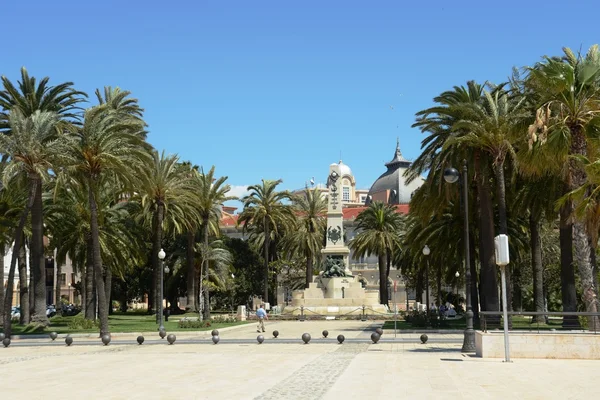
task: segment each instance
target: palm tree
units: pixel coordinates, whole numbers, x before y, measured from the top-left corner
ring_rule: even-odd
[[[164,151],[160,154],[154,150],[145,167],[141,191],[141,203],[143,210],[143,215],[152,227],[153,237],[152,257],[153,275],[153,289],[155,294],[160,294],[160,265],[158,254],[162,247],[163,231],[178,233],[184,232],[186,220],[192,218],[195,211],[194,207],[197,203],[198,199],[194,192],[195,188],[195,182],[181,167],[178,156],[174,155],[166,155]],[[157,310],[162,299],[155,295],[152,309]],[[156,317],[158,322],[159,317],[157,313]]]
[[[34,296],[33,314],[31,318],[32,322],[44,325],[49,325],[46,313],[45,265],[43,247],[43,218],[42,195],[42,183],[50,178],[49,172],[56,164],[56,160],[62,153],[64,149],[64,141],[57,138],[55,127],[59,117],[56,113],[35,111],[30,117],[25,117],[18,109],[14,109],[9,116],[10,120],[11,135],[0,135],[0,152],[9,156],[9,160],[3,172],[3,179],[5,184],[15,177],[23,174],[27,176],[33,197],[28,200],[32,202],[31,213],[32,234],[31,241],[31,260]],[[15,252],[19,252],[19,248],[15,248]]]
[[[578,190],[585,185],[588,176],[580,160],[594,153],[593,140],[600,129],[600,55],[597,45],[593,45],[585,56],[576,55],[568,48],[563,48],[564,55],[563,59],[546,57],[543,61],[528,69],[529,75],[527,84],[538,97],[538,117],[544,122],[532,124],[528,133],[533,143],[538,146],[548,146],[557,159],[568,155],[568,168],[564,182],[568,191]],[[583,301],[587,311],[595,312],[599,309],[596,301],[597,291],[594,282],[588,234],[585,221],[577,217],[573,224],[573,238],[577,263],[583,291]],[[573,207],[577,208],[580,204],[576,200],[572,206],[565,202],[564,206],[569,213]]]
[[[201,265],[205,265],[209,273],[205,275],[205,287],[211,286],[217,288],[226,289],[226,282],[228,282],[231,268],[233,264],[233,257],[229,250],[224,246],[222,241],[214,238],[206,247],[206,243],[197,243],[195,250],[198,260]]]
[[[498,228],[500,234],[508,234],[508,224],[506,200],[505,167],[506,161],[511,162],[512,170],[516,172],[516,151],[513,144],[515,135],[521,128],[525,128],[529,114],[524,107],[526,96],[512,96],[501,86],[496,88],[491,92],[484,90],[480,103],[466,103],[463,119],[455,123],[451,129],[459,134],[448,140],[444,146],[462,145],[479,150],[488,155],[492,162],[496,188],[496,199],[498,206]],[[512,312],[512,290],[510,266],[506,270],[508,307]]]
[[[263,236],[264,278],[264,301],[268,303],[269,283],[269,253],[272,234],[278,234],[282,227],[291,223],[295,219],[290,205],[284,204],[284,201],[290,201],[291,195],[286,191],[277,191],[277,186],[283,182],[281,179],[275,180],[263,180],[261,184],[257,185],[252,185],[248,187],[249,194],[243,198],[244,208],[238,219],[238,224],[242,225],[244,231],[254,228],[261,229]]]
[[[358,234],[350,241],[349,246],[357,257],[368,256],[372,254],[378,256],[379,271],[380,277],[380,300],[381,304],[388,304],[387,282],[388,280],[386,264],[388,260],[392,258],[392,249],[396,248],[400,246],[400,231],[402,224],[401,216],[396,212],[395,207],[390,205],[379,202],[373,202],[356,217],[356,227]]]
[[[434,98],[435,106],[417,113],[417,121],[412,125],[428,135],[422,142],[423,151],[407,171],[408,179],[414,179],[427,171],[431,189],[430,194],[431,198],[437,198],[444,187],[443,172],[448,166],[459,165],[461,159],[469,160],[469,171],[477,171],[475,180],[478,206],[474,208],[479,211],[476,220],[479,221],[478,228],[480,270],[481,304],[482,310],[495,311],[499,309],[497,277],[497,269],[494,263],[494,215],[491,195],[490,178],[491,162],[486,153],[479,149],[469,152],[464,145],[447,145],[446,142],[458,135],[464,135],[466,132],[456,132],[455,125],[469,117],[471,108],[481,104],[484,86],[469,80],[466,86],[455,87]],[[474,278],[475,260],[473,257],[470,269]]]
[[[4,258],[7,249],[10,245],[13,239],[14,231],[19,222],[19,218],[22,213],[26,203],[28,194],[26,178],[22,177],[18,182],[11,182],[10,188],[4,187],[0,189],[0,257],[1,267],[0,276],[0,282],[5,282],[4,275]],[[5,297],[4,284],[0,284],[0,322],[4,322],[4,305]],[[6,292],[7,298],[13,299],[13,293]]]
[[[326,218],[327,206],[327,201],[322,197],[320,192],[316,190],[307,188],[301,195],[294,198],[294,211],[298,218],[298,224],[297,228],[290,231],[284,238],[283,246],[289,254],[298,254],[306,259],[306,278],[305,285],[307,289],[313,280],[313,267],[315,260],[317,260],[324,245],[324,239],[327,222]]]
[[[109,334],[108,317],[108,301],[102,276],[103,272],[99,219],[99,190],[103,178],[110,177],[116,181],[125,188],[132,188],[137,177],[142,176],[144,171],[144,165],[148,164],[150,158],[149,145],[143,141],[142,136],[139,132],[134,132],[135,127],[140,127],[137,123],[121,118],[104,105],[99,105],[86,110],[82,129],[72,135],[68,148],[65,154],[69,159],[68,167],[63,173],[64,178],[75,178],[85,183],[88,193],[88,202],[90,214],[90,252],[92,257],[98,301],[98,311],[100,319],[100,335]]]
[[[195,207],[198,211],[202,227],[204,248],[208,248],[209,244],[209,236],[212,229],[216,236],[220,232],[218,227],[221,215],[221,207],[224,202],[235,198],[226,194],[230,191],[230,185],[226,184],[227,176],[215,178],[215,167],[212,166],[208,173],[200,172],[197,177],[196,184],[198,201]],[[199,284],[199,296],[203,296],[203,316],[206,320],[210,318],[210,296],[209,289],[203,287],[203,279],[208,280],[209,275],[208,262],[208,258],[204,258],[201,266]]]
[[[43,78],[36,85],[36,78],[29,76],[25,67],[21,67],[21,81],[18,81],[16,86],[5,76],[1,77],[4,89],[0,93],[0,133],[6,133],[10,132],[9,114],[11,110],[16,108],[26,117],[33,115],[36,111],[56,113],[61,121],[68,121],[73,120],[77,121],[80,117],[78,104],[83,101],[83,97],[88,97],[85,93],[75,90],[72,82],[67,82],[59,84],[55,86],[50,86],[48,77]]]

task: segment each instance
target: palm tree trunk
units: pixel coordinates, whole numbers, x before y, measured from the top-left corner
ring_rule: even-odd
[[[483,168],[479,167],[477,169],[477,188],[480,206],[479,208],[480,214],[480,252],[481,272],[480,276],[481,282],[481,306],[484,311],[499,311],[499,301],[496,266],[494,264],[494,223],[493,206],[490,194],[491,192],[487,175]],[[499,324],[500,318],[489,318],[492,326]]]
[[[55,290],[54,301],[55,307],[59,307],[61,298],[61,277],[62,265],[57,261],[59,260],[55,259],[56,277],[56,285]]]
[[[572,203],[566,202],[560,210],[560,231],[559,235],[560,241],[561,263],[561,288],[563,312],[577,312],[577,300],[573,260],[573,233],[572,224],[570,218],[572,207]],[[563,327],[576,329],[581,328],[577,316],[565,316],[563,319]]]
[[[82,315],[86,316],[85,315],[86,309],[87,296],[86,291],[87,293],[86,287],[87,275],[85,271],[85,268],[81,269],[82,273],[81,274],[81,297]],[[60,304],[61,303],[57,303],[56,305],[57,311]]]
[[[388,302],[387,284],[386,275],[386,253],[384,252],[378,256],[379,275],[380,297],[380,304],[387,304]]]
[[[28,310],[30,316],[33,315],[34,311],[34,281],[32,262],[31,256],[29,259],[29,263],[28,267],[29,271],[29,300],[28,302],[29,306]],[[31,322],[31,317],[29,317],[29,322]]]
[[[158,257],[162,244],[162,224],[164,216],[164,204],[158,201],[155,217],[154,237],[152,258],[154,277],[154,300],[154,310],[156,310],[156,323],[160,322],[160,306],[164,300],[160,297],[161,290],[160,284],[161,282],[160,278],[163,271],[161,271],[161,263]]]
[[[19,324],[23,325],[30,323],[30,314],[29,291],[28,285],[27,264],[25,242],[25,235],[23,235],[18,258],[19,280],[19,287],[20,303],[21,311]]]
[[[576,221],[573,226],[574,244],[576,252],[577,262],[582,287],[584,304],[586,312],[598,312],[598,308],[590,259],[590,249],[588,241],[587,231],[585,225],[582,221]],[[588,317],[588,329],[592,329],[596,330],[600,328],[600,324],[597,317]]]
[[[473,316],[474,323],[479,323],[479,303],[480,305],[479,296],[479,277],[477,269],[476,256],[476,251],[475,240],[474,235],[469,235],[470,247],[470,261],[471,283],[471,301],[472,309],[474,317]]]
[[[545,299],[544,298],[543,272],[541,243],[541,239],[539,229],[539,222],[534,218],[533,214],[530,214],[529,219],[531,256],[531,260],[533,276],[533,288],[535,311],[538,312],[544,312]],[[544,316],[536,316],[534,319],[535,322],[541,323],[545,322]]]
[[[30,191],[27,204],[20,217],[19,223],[14,233],[12,254],[6,290],[4,300],[4,312],[3,331],[6,336],[10,338],[12,331],[12,325],[11,314],[14,284],[14,277],[20,248],[25,224],[30,210],[33,204],[36,191],[37,191],[37,184],[35,181],[34,184],[30,185]]]
[[[90,209],[90,222],[94,272],[96,287],[96,292],[98,303],[98,311],[100,322],[100,336],[106,335],[110,335],[108,320],[108,315],[107,302],[104,281],[102,272],[102,261],[100,249],[98,218],[98,212],[93,185],[91,181],[88,188],[88,193]]]
[[[270,234],[269,229],[266,218],[264,220],[264,274],[265,272],[264,279],[264,295],[263,302],[268,302],[269,286],[269,256]]]
[[[197,311],[196,302],[196,284],[195,255],[194,249],[195,243],[195,231],[190,229],[187,233],[186,264],[187,262],[187,278],[186,282],[187,300],[186,311],[195,312]]]
[[[423,279],[424,271],[420,269],[417,273],[417,276],[415,288],[415,302],[422,302],[423,290],[423,285],[424,277]],[[416,303],[415,305],[415,310],[416,308]]]
[[[31,316],[31,322],[37,324],[48,326],[49,322],[46,313],[46,307],[47,303],[46,294],[45,264],[43,238],[43,212],[42,195],[41,178],[38,176],[31,176],[30,181],[37,181],[35,184],[37,188],[31,212],[31,223],[32,231],[30,252],[31,262],[33,273],[33,284],[34,300],[33,313]]]
[[[113,314],[111,297],[112,291],[112,271],[110,267],[106,267],[105,270],[105,288],[107,302],[108,312],[110,314]]]
[[[496,181],[496,195],[498,204],[499,224],[499,234],[508,235],[507,219],[507,215],[505,187],[505,177],[503,164],[505,163],[503,161],[494,166],[494,170]],[[505,270],[507,305],[506,303],[507,311],[512,311],[513,294],[512,275],[512,271],[510,266],[504,266]],[[512,328],[512,317],[508,316],[508,322],[509,328]]]
[[[203,257],[204,269],[204,278],[208,285],[204,289],[204,316],[205,320],[210,320],[210,296],[208,284],[209,281],[209,265],[208,258],[206,255]],[[209,221],[208,217],[203,219],[204,233],[204,247],[208,252],[209,240]]]
[[[436,287],[437,291],[436,298],[438,309],[442,304],[442,269],[441,265],[436,268],[437,275],[436,278]]]
[[[306,258],[306,283],[305,287],[309,289],[309,285],[312,281],[313,275],[313,261],[312,254],[310,254],[310,251],[307,251]]]
[[[597,259],[596,254],[597,246],[588,235],[588,241],[590,248],[590,262],[592,266],[592,275],[593,279],[594,287],[596,290],[596,298],[598,298],[598,292],[599,288],[598,283],[598,276]]]
[[[4,279],[4,271],[5,263],[4,265],[5,250],[4,245],[1,245],[0,248],[0,323],[3,323],[4,319],[4,294],[5,296],[4,284],[5,280]]]
[[[586,227],[584,221],[576,219],[573,225],[573,235],[575,254],[583,293],[582,295],[586,312],[598,312],[597,291],[594,285],[593,271],[590,259],[590,249]],[[568,163],[569,167],[569,174],[570,190],[581,188],[587,182],[587,175],[584,169],[575,158],[570,158]],[[580,125],[570,126],[571,136],[571,143],[570,154],[575,155],[587,155],[587,142],[583,129]],[[600,322],[598,317],[588,317],[588,328],[596,330],[600,327]],[[577,203],[573,206],[577,209]]]
[[[87,245],[86,264],[86,281],[85,279],[86,295],[85,319],[94,320],[96,319],[96,301],[95,284],[94,286],[95,279],[95,275],[93,259],[93,244],[91,234],[87,239],[86,247]]]

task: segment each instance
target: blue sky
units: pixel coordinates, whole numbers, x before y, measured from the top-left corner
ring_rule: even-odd
[[[235,193],[241,195],[245,186],[267,179],[283,178],[283,189],[301,188],[313,175],[318,182],[324,182],[330,164],[341,159],[352,168],[360,188],[367,188],[386,168],[382,165],[392,157],[398,136],[404,156],[412,160],[418,156],[423,135],[411,127],[415,112],[430,106],[434,95],[470,80],[502,82],[515,66],[531,65],[545,55],[560,55],[562,45],[585,50],[599,40],[597,18],[600,8],[595,1],[577,1],[575,6],[560,2],[503,1],[489,6],[483,1],[189,1],[31,1],[5,1],[0,7],[5,38],[0,55],[0,73],[16,82],[22,65],[35,77],[49,76],[52,82],[74,81],[78,89],[92,95],[95,88],[111,85],[130,90],[144,108],[150,131],[149,140],[159,151],[163,149],[207,168],[215,164],[218,175],[227,175]]]

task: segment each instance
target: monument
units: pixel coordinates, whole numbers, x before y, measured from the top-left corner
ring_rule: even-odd
[[[342,315],[359,315],[363,313],[363,307],[367,314],[388,312],[386,306],[379,303],[379,290],[365,290],[357,278],[352,275],[349,269],[349,251],[344,237],[343,218],[341,195],[342,191],[340,165],[335,163],[330,165],[328,180],[327,184],[329,189],[326,236],[326,245],[322,252],[322,260],[323,270],[314,280],[307,289],[294,291],[292,297],[293,314],[337,316]]]

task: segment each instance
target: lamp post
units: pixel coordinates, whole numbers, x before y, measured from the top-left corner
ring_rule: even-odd
[[[473,314],[471,300],[471,283],[470,260],[469,237],[468,206],[468,178],[467,161],[463,159],[462,176],[462,180],[459,181],[460,176],[459,172],[454,168],[446,168],[443,174],[445,181],[452,184],[458,181],[460,186],[464,217],[463,237],[464,245],[465,273],[466,289],[466,327],[463,340],[462,352],[475,352],[475,333],[473,329]]]
[[[460,276],[460,274],[457,270],[455,273],[456,282],[455,287],[456,285],[456,303],[455,308],[457,308],[459,304],[458,286],[458,279]]]
[[[166,255],[162,247],[158,254],[158,258],[160,259],[160,290],[159,313],[159,331],[164,331],[163,318],[163,293],[164,271],[164,259]]]
[[[429,281],[428,276],[429,262],[428,257],[431,251],[427,244],[425,245],[422,251],[423,255],[426,256],[426,298],[427,306],[426,304],[427,315],[429,315],[430,300],[429,293]]]
[[[68,294],[69,304],[74,303],[71,300],[71,286],[72,286],[70,282],[68,284]]]
[[[231,300],[232,314],[234,314],[234,302],[233,304],[234,294],[235,287],[234,283],[236,282],[233,282],[232,286],[231,295]],[[235,275],[232,273],[231,272],[231,277],[233,280],[235,279]]]

